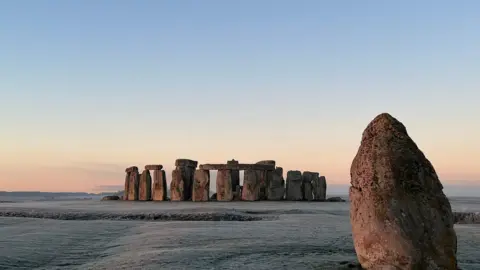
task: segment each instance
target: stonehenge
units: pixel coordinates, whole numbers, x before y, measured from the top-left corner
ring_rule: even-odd
[[[140,175],[138,167],[134,166],[126,168],[125,185],[123,200],[134,201],[167,201],[167,191],[170,187],[170,201],[192,201],[196,202],[215,201],[225,202],[232,201],[260,201],[264,200],[277,201],[283,200],[298,201],[326,201],[326,179],[317,172],[292,170],[287,172],[286,181],[283,175],[283,167],[276,167],[275,160],[263,160],[252,164],[242,163],[233,159],[221,164],[200,164],[196,161],[189,159],[176,159],[175,167],[172,171],[172,177],[169,188],[167,184],[167,180],[163,165],[157,164],[145,165],[143,172]],[[216,193],[210,194],[210,170],[216,170]],[[243,176],[243,184],[241,184],[240,171],[244,171]]]

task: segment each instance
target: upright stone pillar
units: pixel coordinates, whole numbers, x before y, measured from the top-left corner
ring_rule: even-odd
[[[270,181],[268,190],[267,195],[267,199],[270,200],[275,201],[282,200],[284,199],[285,191],[285,182],[283,176],[283,168],[279,167],[277,167],[273,173],[272,180],[273,181]]]
[[[217,175],[216,181],[217,197],[217,201],[232,201],[233,197],[234,187],[232,187],[232,181],[231,170],[226,169],[224,170],[218,170]]]
[[[194,179],[192,195],[192,201],[208,201],[209,199],[210,183],[210,174],[209,170],[196,170],[194,174]]]
[[[151,199],[151,190],[152,182],[150,173],[148,169],[145,169],[142,173],[140,177],[139,188],[139,200],[142,201],[150,201]]]
[[[257,173],[257,178],[259,182],[260,187],[259,188],[259,199],[262,200],[267,200],[268,198],[268,188],[273,178],[273,171],[258,170]],[[276,162],[273,160],[264,160],[256,163],[256,164],[265,165],[271,165],[275,166]]]
[[[128,200],[133,201],[137,201],[139,198],[139,172],[137,167],[131,167],[130,176],[129,174],[128,193]]]
[[[151,189],[151,199],[157,201],[164,201],[166,200],[167,190],[166,177],[165,172],[161,169],[163,169],[163,165],[157,164],[153,165],[147,165],[145,166],[145,170],[153,170],[153,186]]]
[[[237,186],[240,186],[240,171],[238,170],[231,170],[230,175],[231,175],[232,187],[232,192],[234,192],[234,194],[237,190]],[[239,162],[233,159],[229,161],[227,161],[227,165],[239,164]],[[234,196],[235,198],[235,195]]]
[[[314,199],[313,193],[312,182],[314,178],[315,175],[318,175],[318,173],[308,172],[310,171],[305,171],[302,176],[303,186],[303,199],[309,201],[313,201]]]
[[[313,178],[312,183],[313,192],[313,196],[315,201],[325,201],[326,199],[326,190],[327,186],[325,176],[319,176],[318,172]]]
[[[292,170],[287,172],[287,190],[286,199],[292,201],[298,201],[303,200],[302,175],[300,171],[294,170]]]
[[[171,190],[171,201],[188,201],[192,200],[192,194],[194,175],[195,170],[199,162],[193,160],[185,159],[177,159],[175,163],[176,169],[172,171],[172,180],[170,188]]]
[[[258,179],[258,174],[256,170],[248,169],[244,171],[244,182],[242,190],[242,200],[247,201],[258,201],[260,198],[260,183]]]
[[[133,170],[134,167],[127,167],[125,171],[126,173],[124,187],[124,191],[123,200],[128,200],[129,186],[130,179],[130,175]],[[138,168],[137,169],[138,171]]]

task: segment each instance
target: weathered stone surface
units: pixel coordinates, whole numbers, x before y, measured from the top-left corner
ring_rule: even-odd
[[[210,201],[217,201],[217,193],[215,193],[210,196]]]
[[[273,178],[273,171],[257,170],[256,171],[257,176],[257,180],[259,183],[259,200],[266,200],[267,198],[267,194],[269,179],[271,182],[271,178]]]
[[[241,199],[242,190],[242,186],[238,185],[237,185],[234,192],[233,193],[233,200],[236,201],[240,201]]]
[[[283,176],[283,170],[281,167],[277,167],[274,172],[272,176],[272,181],[270,181],[268,190],[267,195],[267,199],[273,201],[282,200],[284,199],[285,191],[285,182]]]
[[[287,172],[287,184],[286,199],[292,201],[298,201],[303,200],[303,188],[302,190],[303,183],[302,178],[302,174],[300,171],[292,170]]]
[[[152,181],[151,176],[149,170],[144,170],[141,175],[140,177],[139,188],[139,200],[142,201],[150,201],[151,199],[151,193]]]
[[[194,174],[194,179],[192,195],[192,201],[208,201],[209,199],[210,185],[210,174],[208,170],[196,170]]]
[[[267,165],[271,165],[275,166],[276,164],[277,163],[273,160],[263,160],[256,163],[257,164]]]
[[[272,172],[275,168],[276,167],[272,165],[254,164],[203,164],[199,166],[200,169],[207,170],[272,170]]]
[[[220,170],[217,172],[216,185],[217,197],[217,201],[232,201],[233,199],[233,191],[232,182],[231,171],[229,170]]]
[[[175,166],[178,167],[189,167],[196,168],[198,164],[198,162],[193,160],[187,159],[177,159],[175,162]]]
[[[112,196],[105,196],[101,199],[102,201],[115,200],[120,200],[120,197],[115,195],[110,195]]]
[[[327,187],[326,180],[325,176],[320,176],[317,174],[313,177],[312,181],[313,197],[313,199],[316,201],[325,201],[326,197],[326,191]]]
[[[170,186],[171,194],[171,201],[187,201],[191,200],[194,172],[194,167],[178,167],[172,171],[172,181]]]
[[[450,203],[443,192],[443,187],[432,165],[409,136],[404,125],[388,114],[380,114],[369,124],[363,133],[361,144],[351,166],[350,215],[354,244],[358,259],[364,269],[457,269],[456,257],[457,245],[456,233],[453,228],[453,217]]]
[[[127,173],[135,171],[138,171],[138,167],[134,166],[133,166],[126,168],[125,172]]]
[[[166,174],[164,170],[154,170],[153,175],[153,182],[152,197],[154,201],[166,201],[167,199],[167,189]]]
[[[130,172],[126,172],[124,188],[124,191],[123,200],[128,200],[129,187],[130,177]]]
[[[230,170],[232,185],[233,191],[235,191],[236,187],[240,185],[240,171],[238,170]]]
[[[242,191],[242,200],[245,201],[256,201],[260,199],[260,182],[258,178],[257,179],[258,174],[256,170],[245,170],[244,173],[244,179]]]
[[[303,199],[309,201],[313,201],[314,197],[313,195],[313,191],[312,182],[315,176],[318,176],[318,173],[316,173],[312,172],[306,171],[302,173],[303,189]]]
[[[163,169],[163,165],[156,165],[150,164],[152,165],[145,165],[145,169],[148,170],[161,170]]]
[[[135,201],[139,199],[139,184],[140,178],[138,170],[132,170],[130,173],[129,177],[128,192],[128,200],[133,201]]]

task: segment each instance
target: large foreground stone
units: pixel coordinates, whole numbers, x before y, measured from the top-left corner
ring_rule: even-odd
[[[312,183],[313,199],[316,201],[325,201],[326,199],[326,191],[327,187],[326,180],[325,176],[320,176],[317,174],[313,176]]]
[[[350,213],[354,244],[358,259],[364,269],[457,269],[456,262],[457,240],[453,225],[453,217],[450,204],[443,192],[443,188],[432,165],[409,136],[403,124],[388,114],[380,114],[369,124],[363,133],[361,144],[351,166]]]
[[[300,171],[292,170],[287,172],[287,190],[286,199],[292,201],[298,201],[303,200],[302,178],[302,174]]]
[[[210,174],[208,170],[196,170],[194,174],[194,181],[192,195],[192,201],[208,201],[209,199],[210,185]]]
[[[142,173],[140,177],[139,188],[139,200],[144,201],[150,201],[151,199],[151,190],[152,182],[150,173],[148,169],[147,169],[142,172]]]
[[[242,200],[247,201],[256,201],[260,199],[260,182],[257,178],[258,174],[256,170],[245,170],[244,173],[244,181],[242,190],[241,194],[242,198]]]
[[[217,173],[216,183],[217,197],[217,201],[231,201],[233,200],[233,196],[234,188],[232,185],[232,181],[231,172],[230,170],[219,170]]]
[[[167,189],[166,174],[164,170],[155,170],[153,174],[153,182],[152,197],[154,201],[166,201],[167,199]]]

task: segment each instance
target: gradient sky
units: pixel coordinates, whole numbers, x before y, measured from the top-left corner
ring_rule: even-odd
[[[128,1],[120,0],[84,1],[38,0],[0,1],[0,190],[91,191],[123,184],[125,166],[159,163],[166,167],[168,176],[176,158],[191,158],[203,163],[220,163],[233,158],[245,162],[273,159],[286,170],[294,169],[317,171],[326,176],[329,184],[348,184],[351,162],[358,148],[363,129],[378,113],[389,112],[405,124],[410,134],[431,161],[445,184],[480,185],[480,49],[480,1],[417,0],[393,1],[317,1],[248,0],[236,1],[212,0]]]

